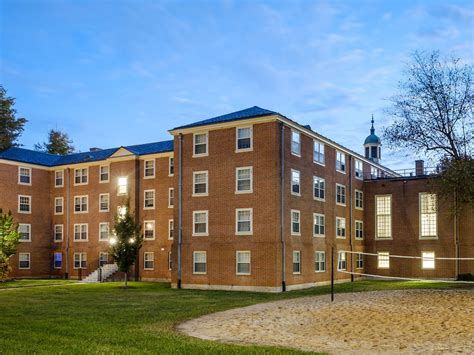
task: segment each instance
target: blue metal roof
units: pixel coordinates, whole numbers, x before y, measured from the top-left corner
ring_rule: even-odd
[[[186,125],[177,127],[172,130],[174,130],[201,126],[219,123],[235,121],[255,117],[266,116],[270,115],[279,114],[279,113],[261,108],[257,106],[253,106],[253,107],[223,115],[208,119],[196,122]]]
[[[375,134],[371,134],[365,139],[364,144],[380,144],[381,142],[380,138],[376,135]]]
[[[10,160],[20,162],[46,166],[56,166],[104,160],[114,154],[119,148],[114,148],[106,149],[90,152],[75,153],[63,156],[56,155],[15,147],[0,152],[0,159]],[[173,140],[166,141],[137,145],[122,147],[137,155],[142,155],[160,153],[173,151]]]

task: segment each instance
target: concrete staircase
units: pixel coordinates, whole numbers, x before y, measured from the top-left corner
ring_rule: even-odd
[[[104,266],[100,267],[90,274],[80,282],[84,283],[94,283],[101,282],[106,280],[116,272],[118,271],[118,267],[116,263],[112,264],[105,264]]]

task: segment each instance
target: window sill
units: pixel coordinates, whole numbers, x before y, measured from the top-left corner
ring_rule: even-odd
[[[237,149],[236,148],[235,153],[239,153],[252,152],[253,150],[253,148],[248,148],[244,149]]]
[[[316,238],[325,238],[326,236],[325,235],[313,234],[313,237]]]
[[[99,210],[99,213],[104,213],[109,212],[109,209],[105,210]]]
[[[74,240],[74,242],[79,242],[80,243],[84,242],[88,242],[88,238],[87,240]]]
[[[207,197],[208,195],[208,193],[204,193],[194,194],[193,192],[192,197]]]
[[[315,273],[324,273],[327,271],[325,270],[320,270],[316,271],[315,269]]]
[[[147,179],[155,179],[155,175],[151,176],[145,176],[142,178],[146,180]]]
[[[208,273],[204,272],[193,272],[193,275],[205,275]]]
[[[33,212],[29,211],[18,211],[19,214],[30,214]]]
[[[248,190],[250,191],[235,191],[235,194],[249,194],[253,193],[253,190]]]
[[[194,154],[193,153],[192,158],[196,158],[207,157],[208,155],[208,153],[205,153],[201,154]]]
[[[253,231],[249,231],[251,232],[236,232],[235,235],[238,236],[251,236],[253,235]]]
[[[325,167],[325,163],[323,163],[316,161],[313,160],[313,163],[319,165],[323,167]]]
[[[153,207],[145,207],[142,209],[147,210],[154,210],[155,209],[154,205]]]
[[[295,236],[300,237],[301,235],[301,233],[291,233],[291,236]]]
[[[336,202],[336,205],[339,206],[343,207],[347,207],[347,205],[345,204]]]
[[[31,239],[29,240],[19,240],[19,243],[31,243]]]
[[[109,183],[111,181],[107,180],[105,181],[99,181],[100,185],[101,184]]]
[[[192,236],[195,237],[193,236],[200,237],[206,237],[210,235],[207,233],[193,233]]]
[[[324,199],[318,198],[313,196],[313,200],[321,202],[326,202],[326,200]]]
[[[342,174],[346,175],[346,171],[344,171],[336,169],[336,171]]]

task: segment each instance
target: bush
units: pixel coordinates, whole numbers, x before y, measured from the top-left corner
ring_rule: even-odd
[[[459,274],[457,280],[458,281],[474,281],[474,275],[470,273],[466,273],[464,274]]]

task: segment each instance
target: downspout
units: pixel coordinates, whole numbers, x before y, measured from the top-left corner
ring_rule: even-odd
[[[140,183],[141,174],[140,169],[140,161],[138,155],[135,159],[135,218],[137,223],[139,223],[141,219],[140,212],[140,196],[141,198]],[[140,251],[137,251],[137,254],[135,264],[135,281],[140,281]]]
[[[353,183],[353,174],[352,161],[352,157],[353,156],[349,155],[349,197],[350,202],[349,204],[350,210],[349,237],[349,242],[351,254],[351,262],[350,266],[351,278],[351,282],[354,282],[354,276],[353,271],[354,263],[353,244],[353,189],[352,187]]]
[[[455,279],[458,279],[460,272],[460,259],[459,261],[460,255],[459,239],[458,228],[458,212],[457,199],[457,195],[455,191],[454,196],[454,231],[455,251],[455,255],[456,259],[455,266]]]
[[[286,249],[284,231],[284,218],[285,220],[284,211],[284,204],[285,182],[285,178],[284,180],[285,172],[284,156],[285,152],[284,147],[285,147],[284,136],[284,128],[285,128],[283,123],[281,123],[281,154],[280,161],[281,165],[280,180],[280,191],[281,195],[280,198],[281,202],[280,209],[280,233],[282,256],[281,254],[282,260],[282,292],[286,292]]]
[[[179,134],[178,139],[179,143],[178,166],[178,222],[178,265],[178,273],[177,288],[181,288],[182,274],[182,261],[181,263],[182,253],[182,155],[183,157],[182,150],[182,146],[183,138],[182,134]]]
[[[70,203],[70,169],[66,167],[66,185],[65,183],[66,189],[66,251],[65,260],[66,266],[65,279],[69,279],[69,243],[70,215],[69,211]]]

